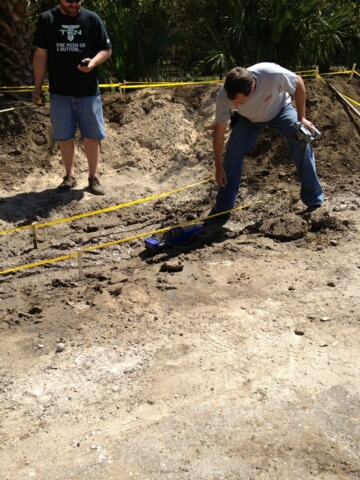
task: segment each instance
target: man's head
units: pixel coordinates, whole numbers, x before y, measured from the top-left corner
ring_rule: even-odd
[[[60,6],[60,10],[63,14],[68,16],[75,17],[79,11],[81,6],[81,0],[58,0],[59,6]]]
[[[225,79],[224,88],[226,92],[228,99],[234,101],[234,105],[237,106],[240,104],[246,103],[250,94],[254,91],[256,84],[255,78],[252,73],[245,69],[241,67],[236,67],[229,71]]]

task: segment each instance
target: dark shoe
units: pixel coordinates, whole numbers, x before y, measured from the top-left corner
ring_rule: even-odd
[[[229,219],[230,217],[230,213],[228,212],[219,212],[214,209],[216,208],[212,208],[205,216],[206,217],[204,221],[205,225],[212,225],[221,226],[225,224]]]
[[[75,177],[71,176],[64,176],[62,183],[58,186],[58,191],[67,191],[75,187],[77,184]]]
[[[308,206],[305,211],[305,213],[310,213],[320,208],[321,206],[321,204],[315,204],[317,205]]]
[[[305,209],[296,213],[296,214],[301,216],[304,215],[309,214],[315,211],[321,207],[321,204],[315,204],[317,205],[309,206]]]
[[[105,194],[105,190],[103,186],[100,183],[99,179],[96,177],[93,177],[89,178],[89,191],[95,195],[103,195]]]

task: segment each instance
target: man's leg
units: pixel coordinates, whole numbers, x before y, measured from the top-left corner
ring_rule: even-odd
[[[70,139],[70,140],[58,142],[59,144],[62,160],[65,170],[65,175],[62,182],[58,187],[58,190],[61,191],[69,190],[77,186],[74,170],[75,143],[74,139]]]
[[[303,140],[299,141],[296,137],[296,132],[293,124],[297,121],[297,113],[292,105],[288,105],[282,109],[279,115],[269,122],[270,126],[275,128],[284,135],[292,153],[294,162],[296,166],[298,174],[300,178],[301,186],[300,197],[304,204],[309,207],[317,205],[321,205],[324,199],[324,195],[316,173],[316,166],[314,153],[311,144],[307,143]]]
[[[71,140],[57,142],[59,143],[59,144],[62,160],[65,170],[65,175],[75,177],[74,168],[75,146],[75,144],[74,139],[70,139]]]
[[[223,165],[227,176],[227,183],[226,187],[219,187],[216,199],[216,203],[214,209],[217,212],[231,210],[234,206],[237,194],[239,189],[244,157],[249,149],[253,146],[260,132],[262,124],[253,123],[240,115],[235,124],[232,128],[228,142],[227,142]]]
[[[99,155],[99,141],[95,139],[91,139],[85,138],[83,140],[84,148],[86,156],[88,162],[89,174],[89,178],[97,176],[97,172]]]
[[[84,148],[88,163],[89,173],[89,189],[94,194],[101,195],[105,194],[105,190],[101,185],[97,175],[100,145],[99,143],[101,139],[105,138],[105,133],[101,96],[94,96],[92,97],[86,97],[78,99],[78,119],[81,133],[83,138]]]
[[[85,153],[87,158],[89,171],[89,188],[90,192],[96,195],[105,195],[105,188],[101,185],[99,180],[97,176],[97,172],[99,153],[99,140],[84,138],[83,140]]]
[[[75,143],[74,139],[76,128],[76,118],[72,98],[73,97],[55,94],[50,94],[50,113],[54,140],[58,142],[65,171],[65,176],[62,183],[58,187],[59,190],[68,190],[76,186],[76,182],[74,170]]]

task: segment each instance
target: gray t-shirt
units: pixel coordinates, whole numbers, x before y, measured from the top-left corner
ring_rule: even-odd
[[[226,124],[230,117],[231,111],[237,110],[243,116],[253,122],[265,122],[271,120],[280,112],[283,107],[291,102],[291,95],[295,94],[296,86],[296,74],[274,63],[268,63],[264,62],[251,66],[247,70],[253,73],[256,80],[256,88],[245,104],[235,107],[233,101],[228,99],[224,87],[221,88],[217,96],[215,122],[219,124]]]

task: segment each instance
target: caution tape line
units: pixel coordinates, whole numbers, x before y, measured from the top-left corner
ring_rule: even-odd
[[[184,227],[196,223],[204,222],[207,219],[213,218],[240,210],[246,209],[259,204],[264,203],[270,200],[281,196],[285,194],[283,191],[281,194],[274,195],[266,199],[257,201],[229,210],[209,216],[167,227],[144,233],[129,237],[82,249],[79,249],[78,252],[62,256],[16,267],[6,270],[0,271],[0,275],[3,275],[26,269],[29,269],[50,264],[77,257],[81,254],[100,249],[136,240],[140,238],[152,236],[159,233],[165,233],[165,232],[178,227]]]
[[[342,94],[342,96],[351,102],[360,107],[360,103],[358,102],[357,102],[349,97],[345,96],[347,95]]]
[[[18,110],[26,108],[35,107],[35,105],[31,104],[32,105],[28,105],[16,107],[11,107],[6,109],[0,110],[0,113],[2,113]]]
[[[161,83],[143,83],[135,84],[131,83],[127,84],[100,84],[99,87],[102,88],[118,88],[121,90],[141,88],[158,87],[183,86],[187,85],[208,84],[218,83],[222,81],[217,80],[215,81],[184,82],[168,83],[167,82]],[[27,87],[0,87],[0,94],[3,88],[5,89],[3,93],[21,93],[32,92],[35,86],[29,86]],[[32,104],[24,106],[8,108],[3,110],[0,110],[0,114],[25,108],[34,107]],[[43,87],[43,90],[47,90],[49,87]]]
[[[326,81],[321,77],[323,76],[319,75],[316,77],[319,79],[324,83],[326,83]]]
[[[102,88],[139,88],[144,87],[167,86],[190,85],[220,83],[224,81],[222,78],[217,80],[186,81],[168,82],[170,81],[158,82],[137,82],[127,81],[116,83],[100,84],[99,87]],[[6,93],[21,92],[34,91],[35,86],[31,85],[29,86],[0,86],[0,92]],[[295,73],[307,73],[305,72],[313,73],[316,71],[314,70],[307,70],[309,71],[297,72]],[[45,85],[41,88],[44,90],[48,90],[48,85]]]
[[[4,235],[18,231],[32,228],[38,229],[79,219],[117,210],[123,208],[131,206],[137,204],[142,203],[159,198],[173,194],[214,180],[213,177],[205,180],[181,187],[165,192],[147,197],[116,205],[97,210],[76,215],[47,222],[42,223],[23,226],[14,228],[0,232],[0,235]]]
[[[349,97],[348,97],[345,95],[339,92],[341,96],[354,104],[358,106],[360,106],[360,103]],[[318,78],[324,83],[328,83],[322,78],[323,77],[319,75]]]
[[[187,82],[183,81],[175,82],[130,82],[116,83],[100,84],[99,87],[102,88],[124,88],[122,89],[133,88],[151,87],[160,86],[171,86],[186,85],[209,84],[223,82],[223,80],[205,80],[201,81],[197,81]],[[0,86],[0,93],[20,93],[32,92],[35,88],[35,86]],[[49,89],[48,85],[41,87],[45,92]]]
[[[127,81],[115,83],[103,84],[98,85],[101,88],[121,88],[125,89],[132,88],[139,88],[163,86],[195,85],[198,84],[207,84],[223,82],[223,78],[218,80],[206,80],[186,82],[187,81],[170,82],[166,81],[162,82],[137,82]],[[32,86],[0,86],[0,93],[20,92],[33,91],[36,86],[30,85]],[[332,75],[355,74],[360,76],[360,73],[355,70],[345,70],[345,71],[321,73],[321,75]],[[293,72],[299,75],[306,74],[312,75],[316,74],[317,70],[304,70],[302,71]],[[41,88],[44,90],[48,90],[48,85],[45,85]]]
[[[298,75],[305,73],[313,73],[313,74],[317,72],[317,70],[316,69],[312,69],[310,70],[306,70],[293,72],[296,73]]]
[[[355,70],[344,70],[346,71],[332,72],[321,73],[321,75],[325,76],[330,75],[328,76],[338,75],[349,74],[354,73],[352,74],[357,73]]]
[[[184,86],[188,85],[211,84],[222,83],[224,80],[213,80],[211,81],[183,82],[158,82],[156,83],[138,82],[102,84],[99,85],[100,88],[119,88],[120,90],[145,88],[156,87]],[[20,93],[31,92],[36,87],[32,86],[6,87],[8,86],[0,87],[0,93]],[[331,75],[352,74],[360,75],[357,71],[347,70],[348,71],[324,73],[316,76],[325,82],[320,75]],[[310,70],[306,71],[294,72],[304,77],[313,76],[316,70]],[[28,106],[16,107],[0,110],[0,114],[3,113],[20,109],[32,107],[35,105],[30,105]],[[43,90],[47,91],[49,86],[44,86]]]
[[[193,85],[208,84],[223,83],[223,80],[213,80],[215,81],[193,82],[182,82],[160,83],[154,83],[148,84],[144,83],[136,84],[121,84],[120,88],[123,89],[136,89],[140,88],[159,87],[167,87],[180,86]]]

